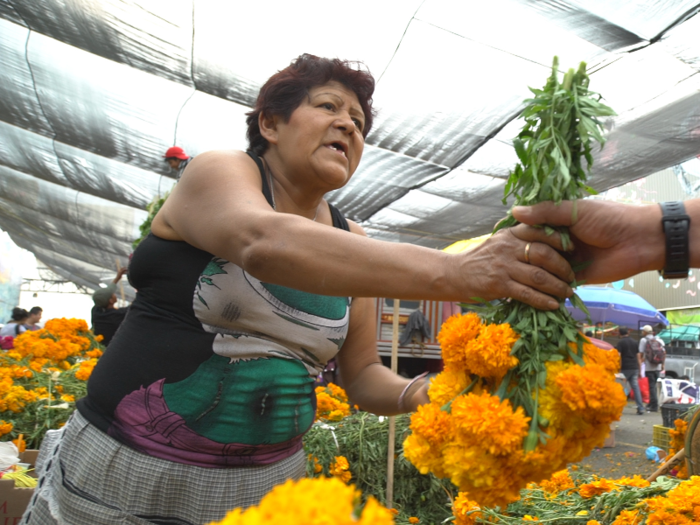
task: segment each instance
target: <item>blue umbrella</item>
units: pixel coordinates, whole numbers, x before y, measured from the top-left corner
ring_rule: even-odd
[[[611,322],[618,325],[639,329],[640,325],[663,323],[665,327],[669,325],[669,321],[649,303],[638,295],[630,291],[611,288],[585,286],[576,289],[576,292],[589,311],[592,323],[602,323]],[[579,309],[573,307],[571,303],[567,298],[565,306],[575,320],[586,321],[586,314]]]

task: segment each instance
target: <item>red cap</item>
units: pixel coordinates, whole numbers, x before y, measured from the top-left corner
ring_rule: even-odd
[[[165,158],[177,158],[183,160],[190,158],[184,151],[181,147],[174,146],[169,148],[163,156]]]

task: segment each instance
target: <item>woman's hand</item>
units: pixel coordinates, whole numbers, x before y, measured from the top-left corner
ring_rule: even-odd
[[[531,225],[546,224],[552,226],[569,226],[574,245],[572,261],[591,263],[577,274],[577,279],[590,284],[612,282],[645,271],[664,268],[665,242],[661,220],[661,211],[659,205],[636,206],[599,200],[582,200],[574,202],[566,201],[557,206],[551,202],[543,203],[530,207],[515,207],[512,215],[520,222]]]
[[[574,281],[574,274],[568,262],[557,250],[562,250],[559,234],[547,235],[543,229],[522,225],[511,228],[501,230],[475,249],[458,255],[463,257],[463,262],[457,267],[471,288],[471,295],[465,299],[476,301],[509,297],[531,305],[540,309],[556,309],[560,305],[553,297],[565,298],[574,293],[567,283]]]

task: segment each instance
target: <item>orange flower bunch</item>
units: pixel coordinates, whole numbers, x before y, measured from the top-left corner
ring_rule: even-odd
[[[352,476],[352,473],[349,469],[349,463],[347,459],[343,456],[335,456],[334,460],[331,464],[329,468],[331,475],[336,478],[347,484],[350,480]]]
[[[12,438],[24,433],[30,446],[38,447],[46,430],[62,426],[73,411],[75,400],[85,394],[85,383],[103,350],[97,337],[89,331],[86,321],[77,319],[50,319],[42,330],[26,331],[14,339],[14,349],[0,353],[0,416],[10,427],[2,425],[3,434]],[[53,410],[45,410],[50,406]]]
[[[48,320],[43,329],[34,331],[26,331],[15,339],[12,354],[14,358],[18,360],[28,358],[30,368],[36,371],[40,371],[47,367],[57,367],[64,370],[69,369],[77,358],[92,354],[88,357],[100,357],[103,351],[97,347],[98,340],[89,330],[86,322],[81,319],[68,319],[62,318]]]
[[[669,434],[671,438],[671,441],[667,460],[674,456],[677,452],[685,447],[685,440],[688,426],[688,422],[679,418],[674,421],[675,429],[670,429]],[[676,478],[684,479],[688,479],[688,472],[687,463],[683,461],[676,474]]]
[[[643,523],[650,525],[692,525],[700,523],[700,476],[693,476],[688,480],[684,481],[664,495],[642,500],[634,510],[623,510],[611,525],[636,525]]]
[[[605,351],[589,343],[583,344],[583,358],[575,359],[576,345],[550,357],[542,372],[532,377],[532,372],[518,368],[519,362],[513,351],[519,336],[508,324],[484,324],[476,313],[452,316],[443,324],[439,336],[445,369],[433,379],[428,393],[431,403],[418,408],[411,418],[411,435],[404,441],[404,455],[424,474],[431,472],[438,477],[448,478],[464,493],[463,497],[484,506],[503,506],[518,499],[520,491],[530,482],[544,480],[566,467],[567,463],[580,461],[596,446],[600,446],[608,435],[611,423],[618,419],[626,402],[621,386],[615,382],[615,373],[619,368],[619,353]],[[525,384],[531,400],[523,400],[511,395],[516,384]],[[536,421],[525,412],[524,401],[536,407]],[[535,440],[531,447],[525,446],[534,434]]]
[[[338,479],[347,484],[351,480],[352,476],[347,458],[343,456],[334,456],[334,460],[332,460],[328,466],[328,472],[330,476]],[[313,474],[310,474],[310,477],[318,477],[315,475],[319,475],[323,476],[323,467],[318,458],[312,454],[308,454],[307,458],[312,467]]]
[[[317,400],[316,421],[320,420],[336,422],[351,414],[350,413],[350,406],[348,402],[348,398],[346,392],[340,386],[330,383],[326,386],[319,386],[315,389]]]

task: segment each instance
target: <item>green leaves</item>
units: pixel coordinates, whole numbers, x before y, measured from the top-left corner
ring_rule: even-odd
[[[600,102],[601,96],[588,90],[589,78],[586,72],[586,65],[583,61],[577,70],[570,69],[559,83],[558,59],[554,56],[552,72],[543,89],[529,88],[535,98],[528,99],[521,115],[525,122],[522,130],[513,142],[519,161],[509,176],[504,193],[504,205],[510,196],[515,197],[515,205],[530,205],[550,199],[558,203],[564,200],[574,200],[586,193],[595,193],[584,181],[592,164],[593,143],[604,144],[603,126],[600,118],[616,115],[611,108]],[[500,223],[497,229],[513,225],[515,221]],[[585,162],[585,169],[582,163],[582,158]]]
[[[521,115],[524,121],[523,129],[512,142],[519,161],[512,170],[505,186],[503,204],[513,195],[516,205],[531,205],[544,201],[574,200],[596,192],[585,183],[593,161],[592,153],[595,142],[602,146],[605,140],[600,118],[615,115],[612,109],[600,102],[601,96],[589,90],[589,78],[586,72],[586,64],[582,61],[577,70],[570,69],[559,82],[558,59],[554,56],[551,75],[542,89],[530,88],[534,98],[528,99]],[[487,307],[480,312],[487,321],[498,323],[508,322],[521,337],[511,350],[520,362],[506,377],[496,393],[502,399],[509,399],[517,406],[521,406],[532,419],[530,431],[524,442],[524,450],[532,450],[538,442],[545,443],[548,437],[538,415],[538,390],[546,388],[546,362],[570,359],[582,366],[584,339],[561,299],[559,309],[553,312],[542,312],[520,302],[512,300]],[[565,252],[571,243],[568,228],[544,226],[547,235],[559,232]],[[570,299],[573,306],[582,310],[588,315],[587,308],[575,293]],[[494,231],[517,223],[510,213],[508,217],[499,223]]]

